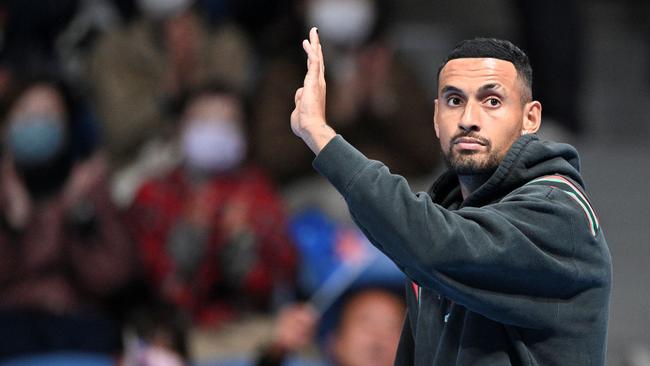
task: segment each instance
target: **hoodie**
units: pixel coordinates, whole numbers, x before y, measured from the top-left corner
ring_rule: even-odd
[[[396,263],[412,282],[407,291],[408,310],[396,358],[395,365],[604,365],[611,284],[611,259],[602,229],[592,221],[575,196],[583,196],[584,184],[579,172],[579,156],[571,145],[541,141],[534,135],[524,135],[515,142],[490,178],[463,201],[457,176],[451,172],[444,173],[427,193],[413,193],[404,178],[393,174],[380,162],[368,159],[340,136],[335,137],[314,160],[314,167],[336,187],[346,200],[353,219],[373,244]],[[545,180],[537,184],[529,184],[549,175],[562,177],[574,187],[579,187],[578,192],[570,192]]]

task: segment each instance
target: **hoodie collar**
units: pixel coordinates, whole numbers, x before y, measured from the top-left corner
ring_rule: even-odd
[[[499,200],[508,193],[534,179],[545,175],[556,174],[565,175],[585,188],[579,173],[580,167],[577,151],[571,145],[539,140],[535,134],[525,134],[515,141],[504,158],[490,178],[482,185],[463,201],[457,175],[453,172],[448,170],[433,184],[429,192],[433,200],[444,207],[448,207],[455,202],[462,202],[459,207],[470,206],[476,207]]]

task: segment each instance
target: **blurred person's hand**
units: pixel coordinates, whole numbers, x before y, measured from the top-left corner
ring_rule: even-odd
[[[32,210],[32,201],[27,190],[18,177],[11,157],[5,152],[1,163],[2,165],[0,175],[0,198],[6,218],[11,227],[15,229],[20,229],[24,228],[31,216]]]
[[[231,235],[239,233],[247,228],[248,215],[250,208],[250,203],[247,197],[247,193],[241,190],[240,190],[227,201],[223,209],[223,216],[221,222],[221,227],[223,231]]]
[[[271,349],[277,351],[287,353],[295,352],[306,346],[312,342],[315,331],[318,321],[318,316],[317,311],[310,305],[306,303],[302,304],[297,304],[286,307],[280,311],[275,324]]]
[[[213,221],[216,213],[217,199],[209,184],[203,184],[199,186],[191,193],[186,202],[185,213],[187,222],[199,228],[208,228]]]
[[[70,208],[81,202],[87,197],[106,179],[108,172],[108,164],[106,156],[103,152],[98,152],[88,159],[80,162],[75,165],[67,182],[63,190],[64,207]]]

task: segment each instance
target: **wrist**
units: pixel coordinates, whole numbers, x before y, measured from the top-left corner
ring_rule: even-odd
[[[307,145],[314,153],[314,154],[318,155],[323,148],[336,136],[336,133],[324,120],[317,123],[311,124],[307,127],[303,128],[300,133],[300,136]]]

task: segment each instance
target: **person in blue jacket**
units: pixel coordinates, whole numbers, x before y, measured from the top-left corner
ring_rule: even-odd
[[[599,220],[584,192],[577,151],[570,145],[539,140],[535,134],[540,127],[542,106],[532,98],[532,69],[525,53],[508,41],[480,38],[464,41],[453,49],[439,71],[433,124],[449,169],[434,183],[428,193],[413,193],[404,178],[393,174],[380,162],[367,159],[327,124],[325,116],[325,73],[321,47],[316,28],[312,29],[303,47],[308,56],[308,69],[303,86],[296,91],[296,106],[291,116],[291,128],[316,155],[313,166],[334,185],[346,200],[353,218],[371,241],[398,265],[411,281],[408,293],[408,308],[395,365],[604,365],[612,272],[611,259]]]

